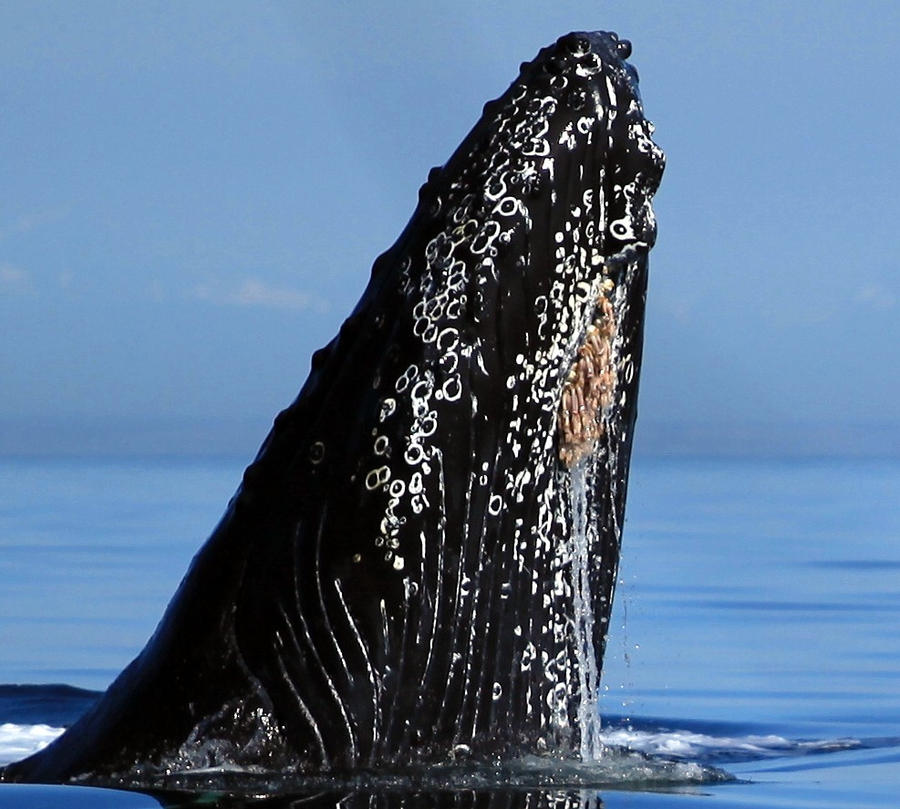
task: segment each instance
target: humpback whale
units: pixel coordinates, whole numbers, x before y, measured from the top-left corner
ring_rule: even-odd
[[[148,644],[87,713],[48,748],[1,771],[2,780],[153,787],[174,774],[217,768],[304,775],[531,754],[578,756],[596,744],[591,727],[618,563],[637,400],[649,251],[657,233],[651,202],[665,163],[642,109],[629,43],[608,32],[571,33],[538,53],[501,97],[485,105],[483,115],[446,163],[430,172],[410,221],[394,245],[377,259],[362,297],[334,340],[313,355],[310,374],[295,401],[280,413],[217,527],[196,556]]]

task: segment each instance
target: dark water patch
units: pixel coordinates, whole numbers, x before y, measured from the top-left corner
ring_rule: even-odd
[[[0,543],[5,555],[16,553],[24,555],[33,560],[36,555],[43,553],[82,555],[87,556],[94,560],[108,556],[118,555],[124,557],[132,563],[143,554],[150,555],[157,555],[166,551],[177,551],[183,548],[184,543],[178,542],[167,542],[136,544],[123,544],[103,543],[94,544],[55,542]]]
[[[859,767],[886,764],[895,764],[900,763],[900,739],[890,739],[891,744],[862,744],[859,749],[842,756],[840,763],[842,767]],[[770,767],[757,769],[761,773],[767,772],[782,773],[830,769],[835,766],[834,762],[819,760],[808,760],[804,759],[776,764]],[[879,752],[886,747],[895,748],[887,752]]]
[[[44,724],[62,728],[71,725],[101,696],[101,692],[78,688],[62,684],[44,685],[31,685],[1,684],[0,689],[0,723],[31,724]]]
[[[779,613],[792,612],[863,612],[868,613],[872,611],[872,605],[867,604],[840,602],[823,602],[772,600],[726,599],[706,599],[702,598],[686,599],[668,599],[667,603],[672,606],[708,610],[770,611]]]
[[[151,795],[127,791],[77,786],[58,786],[19,784],[0,784],[0,809],[47,809],[51,807],[60,807],[64,809],[150,809],[164,805],[192,805],[187,803],[177,804],[165,804]]]
[[[13,620],[22,626],[70,626],[76,629],[88,626],[100,626],[107,625],[117,630],[143,626],[143,622],[133,618],[115,618],[111,616],[87,616],[75,618],[65,616],[49,615],[40,616],[32,615],[11,613],[3,617],[9,620]],[[105,648],[106,643],[93,643],[92,647]],[[88,644],[84,644],[85,649]]]
[[[751,593],[758,592],[758,587],[751,585],[727,585],[723,586],[692,584],[687,585],[671,584],[655,584],[644,587],[643,591],[649,599],[653,597],[659,598],[672,595],[683,596],[704,595],[711,596],[717,595],[726,596],[741,593]]]
[[[143,809],[162,806],[171,809],[206,807],[213,809],[353,809],[617,809],[628,807],[635,809],[668,809],[692,805],[691,796],[708,801],[709,793],[696,787],[644,793],[588,790],[522,789],[509,788],[424,791],[393,789],[372,790],[356,789],[334,789],[265,796],[241,796],[216,793],[192,794],[173,792],[144,793],[85,787],[0,784],[0,808],[34,809],[56,806],[74,809]],[[731,809],[745,803],[734,804],[717,796],[716,809]]]
[[[891,571],[900,570],[900,560],[872,559],[851,559],[845,560],[829,559],[827,560],[811,560],[801,564],[810,567],[822,569],[834,569],[844,571]]]
[[[783,700],[791,702],[801,703],[805,700],[809,701],[865,699],[866,695],[858,692],[839,689],[821,689],[809,690],[772,688],[774,689],[758,689],[753,695],[760,700]],[[635,698],[647,696],[664,696],[687,700],[701,698],[711,700],[734,700],[737,694],[732,690],[713,688],[690,688],[669,687],[665,688],[643,688],[635,691]],[[699,724],[697,720],[690,720],[690,725]],[[745,727],[756,727],[751,724]]]

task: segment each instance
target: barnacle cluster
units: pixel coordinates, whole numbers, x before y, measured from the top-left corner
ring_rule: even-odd
[[[560,461],[570,469],[594,451],[597,442],[604,434],[604,413],[612,403],[616,382],[616,371],[613,355],[613,345],[616,333],[615,313],[608,295],[611,291],[611,282],[607,281],[603,292],[599,295],[594,319],[587,329],[584,341],[578,351],[563,388],[557,420]]]

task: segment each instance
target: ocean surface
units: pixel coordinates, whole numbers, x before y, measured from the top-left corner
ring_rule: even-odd
[[[600,788],[535,788],[450,783],[414,792],[360,787],[323,788],[292,805],[511,807],[710,807],[900,807],[900,460],[734,460],[637,457],[633,466],[615,615],[605,663],[601,702],[605,743],[611,747],[607,784]],[[49,741],[74,719],[143,647],[195,552],[221,515],[248,459],[184,460],[0,459],[0,763],[16,760]],[[80,787],[0,785],[0,807],[139,807],[191,805],[241,806],[253,801],[215,797],[156,796]],[[288,805],[283,798],[264,805]]]

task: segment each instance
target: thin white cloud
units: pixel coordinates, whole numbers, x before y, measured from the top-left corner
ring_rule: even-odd
[[[691,321],[693,316],[693,301],[686,298],[672,298],[663,302],[663,308],[677,321],[681,323],[687,323]]]
[[[857,302],[878,310],[885,310],[893,308],[897,302],[897,298],[893,291],[882,285],[877,283],[869,283],[860,288],[855,295],[855,299]]]
[[[0,222],[0,242],[12,236],[25,234],[31,231],[64,218],[69,212],[69,206],[58,206],[51,208],[32,212],[4,222]]]
[[[212,284],[203,284],[196,286],[192,294],[195,298],[218,305],[230,305],[250,307],[260,307],[297,310],[309,310],[323,312],[329,308],[326,300],[314,294],[302,290],[271,285],[256,278],[248,278],[236,285]]]
[[[24,269],[7,264],[0,264],[0,293],[21,293],[31,291],[32,287],[30,275]]]

